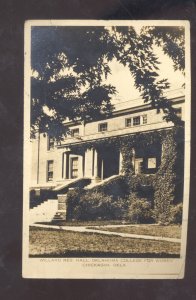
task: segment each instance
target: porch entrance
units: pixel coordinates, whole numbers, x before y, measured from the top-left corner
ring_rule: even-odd
[[[98,152],[98,177],[103,180],[104,179],[110,177],[114,175],[118,175],[119,173],[119,163],[120,157],[119,150],[118,150],[114,148],[108,148],[103,152]]]

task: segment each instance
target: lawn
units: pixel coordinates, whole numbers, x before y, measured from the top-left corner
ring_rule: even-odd
[[[38,224],[52,225],[65,226],[100,226],[111,225],[115,225],[130,224],[130,223],[122,221],[116,220],[105,220],[87,221],[63,221],[57,220],[59,221],[45,222],[38,222]]]
[[[101,257],[179,257],[180,249],[180,244],[163,241],[157,241],[140,239],[124,238],[117,236],[108,236],[96,233],[85,233],[73,232],[61,230],[30,227],[30,256],[33,257]]]
[[[124,233],[137,234],[155,236],[165,237],[174,238],[179,238],[180,240],[181,234],[181,226],[175,225],[162,226],[160,225],[143,225],[135,226],[131,225],[133,226],[120,227],[116,228],[116,227],[97,227],[88,227],[90,228],[100,230],[115,232],[120,233]]]

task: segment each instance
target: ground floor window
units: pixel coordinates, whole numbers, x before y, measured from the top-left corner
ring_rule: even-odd
[[[53,161],[51,160],[47,162],[47,181],[52,181],[53,179]]]
[[[73,157],[75,158],[71,158],[71,178],[77,178],[78,176],[78,157]]]
[[[156,173],[157,169],[157,158],[155,157],[146,157],[142,158],[136,158],[135,161],[135,174],[140,174],[142,173],[147,174],[151,174]]]
[[[150,157],[152,158],[148,158],[148,166],[147,164],[148,169],[156,169],[157,167],[156,157]]]
[[[143,158],[136,158],[135,161],[135,174],[139,174],[143,173]]]

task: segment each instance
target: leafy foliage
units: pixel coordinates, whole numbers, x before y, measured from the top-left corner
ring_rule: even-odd
[[[180,204],[171,206],[170,213],[170,223],[177,224],[182,224],[182,220],[183,206],[181,202]]]
[[[80,189],[72,189],[74,190],[69,190],[67,194],[67,220],[78,219],[77,212],[78,207],[80,199],[80,198],[84,192],[84,190]]]
[[[99,219],[100,220],[109,220],[122,219],[124,212],[126,208],[126,200],[121,199],[119,198],[116,200],[113,199],[112,195],[107,195],[101,192],[91,191],[83,191],[82,193],[79,191],[75,191],[67,194],[68,208],[68,215],[67,213],[68,220],[72,219],[77,220],[90,221]]]
[[[149,103],[158,111],[163,110],[167,121],[172,121],[176,124],[180,124],[181,122],[170,102],[163,94],[169,87],[169,83],[166,78],[159,78],[159,60],[154,53],[153,48],[155,44],[163,49],[164,53],[170,56],[174,63],[174,69],[184,70],[184,29],[180,27],[143,27],[138,34],[133,27],[57,27],[37,26],[32,28],[32,69],[33,73],[32,78],[31,92],[32,98],[32,114],[31,118],[32,130],[32,136],[34,136],[36,131],[46,132],[58,139],[67,133],[68,129],[64,125],[65,119],[87,121],[105,118],[111,115],[113,108],[111,101],[112,96],[116,93],[115,87],[104,84],[104,80],[111,72],[109,64],[114,58],[122,64],[128,66],[133,77],[135,86],[140,92],[145,102]]]
[[[115,200],[117,200],[120,198],[124,198],[127,196],[129,189],[127,182],[124,176],[118,176],[118,177],[110,179],[109,181],[103,183],[102,185],[96,186],[90,190],[93,192],[103,193],[106,195],[112,195]]]
[[[96,149],[104,149],[108,144],[112,144],[115,147],[119,148],[123,157],[123,169],[124,177],[127,183],[126,193],[129,194],[137,192],[140,197],[148,197],[154,206],[154,216],[157,222],[165,223],[169,223],[171,205],[176,203],[176,197],[181,198],[177,201],[181,201],[182,193],[182,188],[179,194],[176,190],[176,185],[182,185],[183,179],[183,149],[184,131],[183,127],[174,127],[174,128],[152,132],[144,133],[137,133],[137,134],[124,137],[123,136],[102,140],[98,140],[80,145],[80,152],[82,147],[82,149],[94,147]],[[157,144],[162,145],[161,163],[156,173],[152,175],[140,174],[135,175],[133,163],[133,149],[146,149],[150,146],[154,148]],[[109,189],[105,185],[103,189],[100,187],[98,191],[111,195],[113,188]],[[145,193],[145,188],[149,191]],[[76,151],[75,147],[73,151]],[[118,196],[122,197],[124,196],[120,195]]]
[[[168,55],[173,61],[174,65],[174,70],[179,70],[183,72],[184,74],[185,64],[185,35],[184,28],[182,27],[175,27],[171,28],[171,27],[166,26],[164,27],[152,27],[147,29],[150,34],[154,36],[155,44],[163,48],[164,53]]]
[[[110,141],[115,143],[115,147],[119,147],[123,156],[123,168],[124,176],[120,176],[98,187],[95,187],[88,191],[78,191],[68,192],[68,206],[71,205],[73,213],[70,213],[70,218],[87,220],[106,219],[122,219],[126,216],[130,222],[151,222],[155,221],[162,224],[176,223],[180,223],[181,217],[181,204],[174,207],[176,194],[176,182],[182,181],[183,175],[182,171],[179,167],[179,162],[178,157],[181,150],[178,146],[182,141],[184,132],[183,128],[175,128],[157,132],[145,133],[123,137],[119,137]],[[151,175],[141,174],[135,175],[132,161],[133,153],[132,149],[136,148],[145,149],[149,146],[153,146],[156,140],[162,145],[161,162],[156,173]],[[94,147],[98,149],[104,148],[107,141],[100,140],[95,142]],[[85,144],[84,147],[90,147],[92,144]],[[69,200],[71,193],[73,193],[72,200]],[[145,189],[148,189],[146,193]]]
[[[157,222],[165,223],[169,222],[170,212],[170,207],[174,200],[175,196],[175,184],[176,176],[174,167],[176,162],[177,154],[176,150],[175,133],[170,130],[167,135],[163,141],[162,150],[162,162],[157,174],[154,185],[155,187],[154,201],[155,203],[155,217]]]
[[[128,209],[127,215],[127,219],[132,223],[153,223],[152,211],[151,207],[151,203],[144,198],[138,198],[138,196],[134,193],[132,193],[129,198],[128,201],[130,201],[130,205]]]
[[[154,216],[157,222],[168,223],[170,216],[170,208],[173,203],[175,203],[176,192],[175,188],[177,183],[182,182],[183,174],[183,167],[182,163],[183,159],[182,147],[179,147],[183,139],[184,131],[182,127],[175,127],[172,129],[159,131],[159,132],[144,133],[130,136],[120,140],[118,142],[123,158],[123,169],[129,188],[129,193],[141,192],[141,187],[147,186],[152,191],[147,193],[154,206]],[[156,174],[152,175],[139,174],[135,175],[132,162],[133,154],[133,149],[146,149],[149,145],[153,146],[158,142],[162,147],[161,163]],[[140,197],[145,195],[145,193],[140,193]]]

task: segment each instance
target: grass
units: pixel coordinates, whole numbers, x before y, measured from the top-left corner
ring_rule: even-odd
[[[98,226],[113,225],[117,225],[130,224],[130,223],[122,221],[116,220],[98,220],[94,221],[61,221],[43,222],[38,222],[38,224],[52,225],[65,226]]]
[[[180,249],[180,244],[162,241],[158,241],[139,239],[124,238],[117,236],[108,236],[96,233],[84,233],[65,231],[61,230],[30,227],[30,256],[33,257],[179,257]]]
[[[103,227],[90,227],[93,229],[120,233],[124,233],[137,234],[155,236],[165,237],[174,238],[179,238],[180,240],[181,234],[181,226],[175,225],[169,225],[165,226],[157,225],[141,225],[135,226],[131,225],[133,226],[120,227],[116,228],[117,227],[111,227],[107,228]]]

